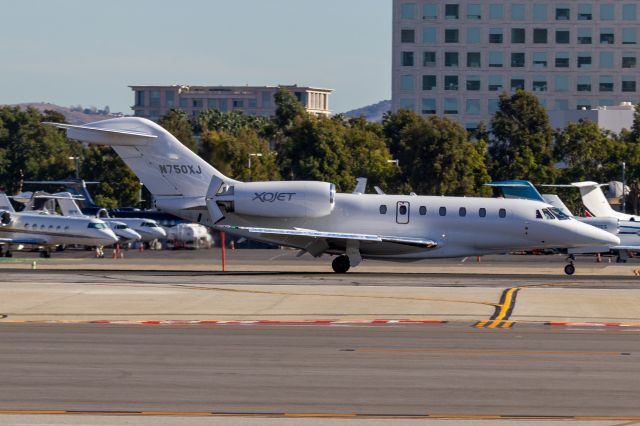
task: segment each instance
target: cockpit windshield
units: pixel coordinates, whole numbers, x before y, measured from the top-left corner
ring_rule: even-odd
[[[93,229],[105,229],[107,228],[106,224],[102,223],[89,223],[88,228]]]
[[[144,227],[158,227],[158,225],[156,223],[152,222],[143,222],[142,225]]]
[[[542,211],[544,215],[545,219],[551,220],[555,219],[555,216],[551,213],[550,209],[544,208],[546,209],[542,209]]]
[[[561,211],[559,208],[554,207],[548,209],[560,220],[566,220],[570,219],[570,217]]]

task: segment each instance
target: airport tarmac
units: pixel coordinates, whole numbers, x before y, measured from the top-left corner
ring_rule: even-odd
[[[330,273],[328,259],[296,258],[293,250],[238,250],[229,254],[229,273],[220,273],[216,250],[193,252],[132,252],[124,259],[91,259],[89,253],[70,252],[42,261],[28,255],[0,263],[3,278],[0,288],[0,424],[222,424],[226,425],[281,424],[327,425],[358,424],[459,424],[532,424],[565,422],[606,426],[640,423],[640,363],[640,278],[633,274],[636,264],[595,263],[592,258],[579,258],[577,274],[569,278],[562,273],[563,258],[556,256],[489,256],[476,263],[476,259],[435,261],[407,264],[371,262],[344,275]]]

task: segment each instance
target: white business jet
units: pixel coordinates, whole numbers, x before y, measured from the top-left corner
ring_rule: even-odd
[[[115,243],[118,239],[111,229],[102,220],[90,218],[67,217],[43,213],[31,212],[24,213],[15,211],[5,193],[0,193],[0,246],[7,246],[3,256],[12,257],[12,246],[28,245],[41,248],[40,257],[50,257],[51,250],[54,246],[77,244],[100,247]]]
[[[531,182],[522,180],[512,180],[487,183],[486,186],[499,187],[506,198],[519,198],[542,201],[555,207],[542,212],[546,216],[555,216],[566,215],[574,217],[578,221],[597,227],[618,236],[621,241],[619,246],[601,246],[573,248],[566,251],[571,255],[576,254],[599,253],[612,251],[617,253],[617,262],[626,262],[630,251],[640,251],[640,222],[621,220],[614,216],[580,217],[574,216],[568,208],[556,194],[541,194]],[[572,185],[541,185],[545,187],[572,187]]]
[[[11,198],[25,205],[21,213],[32,213],[37,214],[42,213],[53,214],[57,214],[58,208],[62,216],[73,217],[83,217],[87,218],[92,216],[84,215],[75,201],[77,199],[83,199],[83,197],[75,196],[68,192],[62,192],[51,194],[40,191],[34,192],[25,192]],[[142,238],[140,234],[131,228],[126,223],[110,218],[100,217],[109,227],[119,239],[123,243],[140,241]]]
[[[399,261],[470,256],[551,247],[572,247],[619,244],[617,236],[567,217],[545,220],[538,218],[542,209],[549,208],[548,204],[531,200],[460,197],[336,193],[334,185],[326,182],[300,181],[241,182],[226,177],[183,145],[167,131],[152,121],[136,117],[124,117],[81,125],[48,123],[66,130],[69,138],[85,142],[109,145],[128,165],[153,194],[156,207],[189,220],[256,240],[297,248],[314,256],[325,254],[337,255],[331,264],[335,272],[343,273],[356,266],[364,259],[382,259]]]

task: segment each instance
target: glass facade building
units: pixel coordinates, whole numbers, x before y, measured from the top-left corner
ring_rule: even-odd
[[[638,103],[638,45],[640,34],[640,3],[636,0],[530,0],[526,1],[476,0],[393,0],[392,109],[408,108],[424,115],[443,115],[455,120],[468,128],[474,128],[481,121],[488,123],[496,109],[499,93],[522,89],[535,93],[547,110],[572,110],[617,105],[623,102]]]

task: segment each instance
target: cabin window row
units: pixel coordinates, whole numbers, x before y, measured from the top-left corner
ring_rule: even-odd
[[[24,228],[28,230],[31,226],[31,229],[37,230],[38,228],[42,230],[46,229],[53,230],[53,229],[60,230],[64,229],[65,230],[69,230],[69,226],[64,226],[64,228],[60,225],[58,225],[54,227],[54,225],[50,225],[48,226],[43,224],[39,225],[34,223],[34,224],[25,223]]]
[[[467,217],[467,209],[464,207],[460,207],[458,210],[458,215],[461,217]],[[484,208],[479,208],[478,212],[478,216],[483,218],[487,216],[487,210]],[[427,214],[427,210],[426,206],[420,206],[418,210],[420,216],[424,216]],[[440,207],[438,211],[439,216],[447,216],[447,207]],[[506,218],[506,209],[502,208],[498,210],[498,216],[501,218]],[[386,214],[388,209],[386,205],[380,205],[379,211],[382,215]],[[403,215],[406,214],[407,206],[401,206],[400,209],[404,208],[404,212],[399,213]]]

